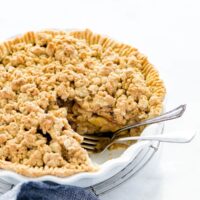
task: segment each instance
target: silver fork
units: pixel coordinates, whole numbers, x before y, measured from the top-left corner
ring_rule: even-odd
[[[159,116],[149,119],[130,125],[125,126],[121,128],[114,132],[107,132],[95,133],[94,135],[88,134],[83,135],[84,139],[82,143],[81,144],[82,147],[88,151],[91,152],[95,153],[103,151],[109,144],[114,143],[114,142],[117,138],[119,141],[119,134],[120,132],[141,126],[146,125],[157,123],[174,119],[178,118],[182,116],[186,108],[186,104],[178,106],[178,107]],[[137,140],[142,139],[143,136],[138,136],[140,137],[132,137],[131,141],[132,140]],[[131,137],[126,137],[126,139],[129,138]],[[147,139],[148,138],[144,139],[147,140]]]
[[[127,141],[134,141],[138,140],[149,141],[155,141],[171,143],[188,143],[192,141],[195,136],[198,132],[196,131],[192,131],[193,133],[188,134],[188,132],[192,132],[190,131],[180,131],[181,135],[176,133],[178,132],[176,131],[173,132],[169,134],[171,135],[155,135],[139,136],[125,137],[116,139],[112,141],[111,140],[109,144],[108,142],[101,151],[97,151],[100,152],[102,152],[109,148],[111,146],[116,143],[123,143]]]

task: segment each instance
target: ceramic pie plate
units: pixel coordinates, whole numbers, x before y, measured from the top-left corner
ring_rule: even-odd
[[[118,150],[106,151],[99,154],[95,154],[90,156],[93,163],[99,164],[99,170],[95,172],[90,172],[80,173],[70,176],[64,178],[53,176],[43,176],[35,178],[32,178],[21,175],[11,171],[0,169],[0,178],[11,184],[16,184],[20,182],[31,181],[51,181],[56,182],[62,184],[68,184],[83,187],[87,187],[95,185],[104,181],[112,177],[118,173],[123,169],[133,160],[137,157],[141,150],[147,147],[151,146],[152,142],[148,141],[140,141],[130,146],[124,150]],[[146,127],[143,131],[141,135],[147,135],[160,134],[163,128],[163,124],[161,122],[160,124],[156,124]],[[67,29],[67,31],[72,31],[72,29]]]

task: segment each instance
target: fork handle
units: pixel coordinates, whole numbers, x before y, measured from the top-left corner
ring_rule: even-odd
[[[116,137],[118,133],[122,132],[123,131],[131,129],[137,127],[145,125],[153,124],[156,123],[170,120],[181,117],[183,114],[186,108],[186,104],[182,105],[181,105],[174,109],[154,118],[149,119],[130,125],[128,125],[116,131],[114,135]]]
[[[187,143],[191,141],[195,136],[197,132],[195,131],[175,131],[171,133],[173,134],[165,135],[166,134],[162,135],[144,136],[140,136],[126,137],[117,139],[112,143],[117,143],[126,141],[137,140],[141,140],[156,141],[172,143]],[[190,134],[187,133],[190,132],[194,132]]]

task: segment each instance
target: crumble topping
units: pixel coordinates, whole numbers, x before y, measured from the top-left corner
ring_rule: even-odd
[[[30,172],[34,166],[41,168],[45,171],[48,167],[64,169],[62,173],[46,172],[49,174],[64,176],[82,171],[93,171],[95,168],[91,163],[87,152],[80,145],[83,139],[82,135],[86,133],[93,133],[101,131],[113,131],[122,126],[148,118],[158,114],[160,111],[154,109],[162,100],[147,83],[145,73],[141,70],[144,63],[144,59],[139,59],[137,49],[130,55],[120,55],[119,50],[112,47],[105,48],[100,44],[89,44],[85,38],[81,39],[77,38],[68,32],[63,32],[59,34],[54,34],[47,32],[39,32],[35,34],[35,42],[30,42],[20,41],[10,46],[11,52],[5,56],[0,57],[0,161],[24,165],[30,167]],[[140,134],[141,128],[130,130],[128,134],[133,135]],[[38,176],[39,173],[28,173],[13,169],[16,171],[23,174],[31,176]],[[1,168],[4,168],[4,164],[1,164]],[[73,170],[68,174],[67,170]]]

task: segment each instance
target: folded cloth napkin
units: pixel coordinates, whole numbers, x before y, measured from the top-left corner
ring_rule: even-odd
[[[27,182],[17,186],[12,189],[12,190],[0,197],[0,200],[29,200],[99,200],[99,198],[93,193],[83,188],[74,186],[66,185],[62,185],[52,182],[47,181],[43,182]]]

